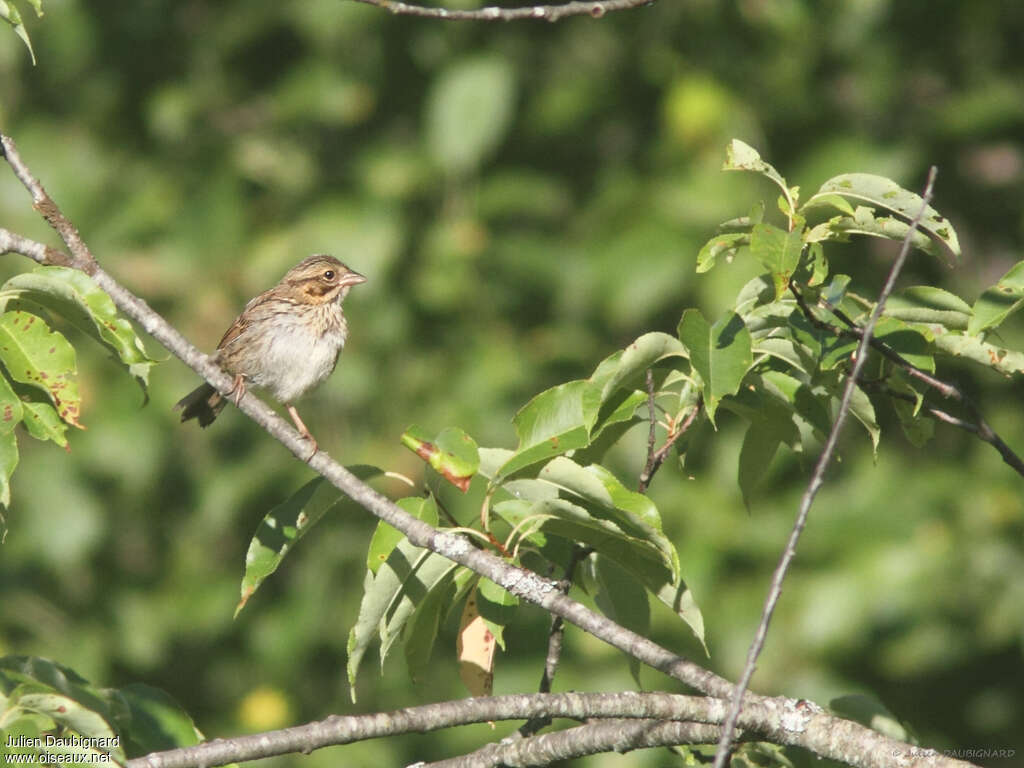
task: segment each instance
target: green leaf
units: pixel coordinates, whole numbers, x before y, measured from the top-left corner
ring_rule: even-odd
[[[733,139],[727,147],[726,154],[726,161],[723,166],[723,170],[738,170],[758,173],[768,178],[780,187],[785,195],[791,195],[786,181],[773,166],[764,161],[756,150],[747,144],[737,139]]]
[[[274,573],[284,558],[292,548],[323,516],[341,498],[341,494],[321,478],[316,478],[306,484],[285,501],[266,514],[249,544],[241,587],[241,597],[234,614],[236,618],[265,579]]]
[[[81,402],[77,387],[75,353],[74,349],[61,334],[51,331],[45,322],[36,315],[22,311],[4,312],[0,319],[0,358],[11,377],[16,381],[34,386],[47,393],[64,422],[80,428],[79,418]]]
[[[505,477],[530,465],[587,445],[600,410],[602,388],[591,381],[573,381],[547,390],[536,396],[516,414],[514,421],[520,444],[515,453],[498,469],[497,478]]]
[[[116,690],[126,703],[130,713],[130,721],[120,730],[126,737],[125,752],[138,755],[196,745],[203,740],[202,734],[196,727],[192,719],[176,700],[164,691],[144,684],[132,684]]]
[[[853,217],[842,216],[836,217],[814,227],[808,234],[808,242],[817,242],[829,240],[840,242],[847,242],[850,235],[861,235],[877,237],[899,242],[905,239],[910,229],[910,225],[901,219],[886,215],[877,216],[874,210],[865,206],[857,206]],[[918,227],[910,238],[912,246],[933,256],[942,257],[945,252],[927,235]]]
[[[934,346],[945,354],[970,360],[1006,375],[1024,374],[1024,354],[1002,347],[982,341],[980,337],[958,332],[944,332],[943,328],[933,327],[928,329],[934,334]]]
[[[858,385],[854,390],[849,411],[862,425],[870,436],[874,453],[877,458],[877,450],[880,438],[880,428],[877,422],[873,405],[865,392]]]
[[[380,634],[382,639],[381,662],[407,621],[413,614],[418,603],[455,568],[456,564],[437,554],[415,546],[403,538],[392,550],[384,563],[375,573],[368,571],[364,580],[364,590],[356,622],[350,631],[347,645],[348,655],[347,667],[352,699],[356,700],[355,682],[361,660],[373,639]],[[419,499],[406,499],[401,501],[411,503]]]
[[[880,176],[863,173],[841,174],[826,181],[815,195],[808,200],[804,208],[819,204],[820,197],[838,195],[851,200],[892,211],[908,222],[916,217],[925,202],[920,196],[901,187],[891,180]],[[920,230],[943,246],[954,259],[959,259],[961,252],[957,237],[952,225],[929,205],[925,210],[919,225]],[[887,231],[883,236],[899,240],[903,237],[891,223],[877,225]],[[940,250],[924,247],[930,253],[939,254]]]
[[[976,302],[967,328],[969,335],[975,336],[984,331],[998,326],[1024,305],[1024,260],[1014,265],[996,284],[985,290]]]
[[[703,381],[702,391],[709,418],[713,425],[715,412],[722,397],[736,393],[744,376],[753,363],[750,334],[740,316],[730,311],[711,327],[698,310],[691,309],[684,313],[679,325],[679,337],[690,353],[691,364]]]
[[[412,425],[403,433],[401,440],[404,445],[430,464],[433,469],[463,492],[467,491],[471,481],[479,466],[479,456],[477,444],[471,437],[461,430],[453,427],[446,428],[434,438],[429,437],[428,433],[417,425]]]
[[[744,503],[749,511],[752,506],[753,493],[758,484],[767,472],[781,442],[774,425],[769,419],[751,421],[744,438],[738,464],[738,480]]]
[[[275,507],[264,517],[249,544],[241,587],[241,597],[234,614],[236,618],[265,579],[275,572],[285,557],[299,540],[320,521],[326,512],[340,502],[350,506],[354,503],[320,478],[316,478],[303,486],[285,501]],[[361,465],[347,468],[363,481],[381,475],[381,470],[373,466]]]
[[[10,481],[19,459],[19,455],[16,437],[14,432],[0,433],[0,504],[9,509],[11,501],[11,488]],[[6,536],[6,527],[2,515],[0,515],[0,544]]]
[[[36,60],[29,35],[19,13],[9,0],[0,0],[0,19],[2,19],[11,25],[14,31],[22,40],[26,46],[30,54],[32,64],[36,65]],[[37,11],[37,15],[42,16],[41,3],[37,0],[30,0],[30,2]]]
[[[406,536],[384,521],[379,521],[369,544],[367,555],[367,566],[369,571],[375,574],[397,544]],[[438,509],[435,499],[431,497],[410,497],[401,499],[396,502],[403,510],[434,527],[438,525]]]
[[[18,423],[22,421],[24,414],[24,408],[21,400],[14,391],[5,375],[0,374],[0,435],[4,435],[12,432]]]
[[[687,358],[687,351],[677,338],[662,332],[650,332],[639,337],[624,349],[609,356],[596,369],[588,381],[601,386],[601,403],[606,402],[617,388],[625,386],[632,390],[641,385],[640,375],[657,362],[670,357]]]
[[[108,348],[136,379],[146,392],[149,373],[155,362],[146,352],[142,341],[129,321],[120,315],[110,297],[86,274],[76,269],[54,266],[48,266],[14,276],[3,287],[2,292],[17,291],[19,299],[31,301],[57,313],[77,328]]]
[[[940,288],[925,285],[923,286],[912,286],[892,295],[886,303],[884,314],[907,322],[937,324],[952,330],[966,330],[972,317],[972,308],[959,297]]]
[[[740,233],[725,233],[719,234],[709,240],[701,249],[698,254],[696,266],[696,273],[703,273],[712,269],[720,255],[730,261],[741,248],[750,245],[750,234],[746,232]]]
[[[788,287],[789,281],[799,264],[803,248],[802,231],[802,219],[794,221],[794,228],[788,232],[772,225],[764,223],[756,225],[751,233],[750,248],[751,255],[769,271],[774,284],[776,300],[780,299]]]
[[[597,588],[594,598],[599,609],[612,620],[644,637],[648,636],[650,631],[650,605],[645,588],[626,570],[611,559],[597,554],[594,558],[594,572]],[[640,684],[639,676],[640,663],[634,656],[627,656],[630,664],[630,670],[639,688]]]
[[[486,578],[480,578],[477,589],[477,606],[481,616],[501,649],[505,651],[504,629],[514,618],[519,602],[517,597],[498,585]]]
[[[482,162],[505,139],[513,115],[516,88],[514,70],[505,59],[497,55],[485,55],[463,60],[447,69],[438,77],[427,98],[426,134],[428,147],[437,163],[449,174],[462,175],[476,170]]]
[[[478,578],[475,573],[464,567],[459,567],[450,575],[438,581],[416,608],[415,614],[409,622],[404,643],[404,652],[410,679],[415,684],[421,682],[423,673],[428,668],[442,619],[461,599]]]
[[[68,441],[66,436],[67,426],[59,417],[56,411],[49,401],[30,399],[22,399],[22,404],[23,423],[31,436],[42,441],[49,440],[64,448],[68,448]],[[32,395],[37,394],[34,389]],[[40,398],[45,396],[39,393]]]

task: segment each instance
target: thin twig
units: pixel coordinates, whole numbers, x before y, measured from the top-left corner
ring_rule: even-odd
[[[954,384],[944,381],[912,364],[885,342],[873,336],[869,340],[871,347],[910,376],[935,390],[944,397],[961,403],[974,421],[971,429],[961,427],[975,434],[978,438],[994,447],[1000,454],[1004,462],[1024,477],[1024,460],[1014,452],[988,424],[971,398]],[[805,317],[815,326],[839,336],[862,340],[865,332],[840,309],[831,307],[827,309],[845,324],[845,328],[828,323],[814,315],[799,291],[791,284],[792,291]],[[935,416],[941,420],[959,426],[948,419],[956,419],[943,412],[943,417]]]
[[[530,19],[554,22],[566,17],[584,15],[599,19],[610,12],[630,9],[653,4],[655,0],[597,0],[577,1],[553,5],[538,5],[509,8],[497,6],[490,6],[478,9],[451,9],[440,7],[426,7],[393,0],[356,0],[354,1],[378,7],[396,15],[404,15],[451,21],[464,20],[487,21],[508,21]]]
[[[830,463],[848,414],[857,384],[868,356],[868,351],[875,327],[909,253],[912,239],[931,200],[937,170],[934,166],[930,169],[922,198],[921,208],[911,222],[899,252],[891,267],[870,317],[862,332],[834,423],[803,495],[792,531],[774,573],[758,627],[750,647],[742,674],[732,694],[730,712],[723,729],[716,753],[714,768],[723,768],[728,760],[733,739],[733,731],[743,705],[743,698],[756,667],[757,660],[763,648],[770,622],[781,593],[783,584],[815,497],[823,483],[825,471]]]
[[[655,457],[657,414],[653,373],[652,369],[648,368],[646,372],[646,389],[648,398],[649,426],[647,458],[645,466],[639,477],[638,492],[644,494],[653,474]]]
[[[640,478],[638,485],[638,493],[645,493],[653,477],[665,460],[674,445],[692,426],[702,407],[702,400],[699,398],[680,426],[671,429],[664,445],[649,456],[648,462]]]
[[[544,668],[538,689],[539,693],[550,693],[561,655],[564,633],[564,619],[559,616],[552,616],[548,639],[548,647]],[[575,546],[565,569],[563,579],[557,586],[564,594],[568,594],[574,580],[576,568],[580,562],[594,551],[591,547]],[[549,715],[530,719],[517,731],[521,737],[528,737],[550,724],[552,719]]]
[[[404,533],[411,544],[437,553],[492,580],[520,598],[569,621],[595,637],[696,690],[719,699],[725,699],[734,691],[731,682],[593,611],[558,591],[556,584],[475,547],[464,536],[439,530],[412,516],[352,474],[322,450],[306,463],[335,487],[372,514]],[[825,714],[818,706],[805,702],[746,693],[740,727],[759,731],[776,743],[801,747],[825,758],[842,760],[860,768],[889,768],[894,755],[900,755],[903,768],[951,768],[970,765],[928,750],[922,750],[888,738],[857,723]],[[93,278],[123,313],[140,324],[156,340],[221,392],[229,392],[234,381],[139,298],[93,263]],[[154,754],[132,762],[133,768],[190,767],[219,765],[210,755],[219,754],[229,762],[238,761],[237,751],[250,744],[267,745],[266,733],[229,740],[217,740],[192,748],[188,759],[162,761]],[[237,407],[302,461],[308,454],[308,443],[291,425],[257,397],[246,397]],[[13,170],[31,192],[38,185],[7,136],[0,134],[0,144]],[[10,250],[34,258],[46,253],[47,246],[22,238],[9,242]],[[367,715],[367,719],[385,720],[388,726],[383,736],[394,731],[392,720],[386,715]],[[480,698],[464,702],[480,716]],[[309,751],[306,745],[285,751]],[[65,228],[68,240],[75,241]]]

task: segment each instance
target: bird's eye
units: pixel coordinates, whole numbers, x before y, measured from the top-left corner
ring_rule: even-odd
[[[329,281],[334,279],[335,275],[336,274],[334,270],[329,269],[324,271],[323,275],[324,279]]]

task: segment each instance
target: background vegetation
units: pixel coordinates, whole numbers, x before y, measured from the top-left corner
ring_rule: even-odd
[[[716,225],[775,193],[720,169],[726,141],[738,135],[807,191],[839,172],[873,171],[918,190],[930,163],[941,166],[935,206],[955,224],[967,258],[955,272],[915,256],[901,282],[939,281],[970,301],[1024,255],[1024,55],[1024,7],[1017,2],[773,1],[664,0],[638,11],[545,24],[452,24],[403,18],[338,0],[110,3],[51,0],[44,20],[27,19],[39,66],[12,34],[0,38],[0,123],[108,268],[200,345],[211,350],[242,304],[310,252],[330,251],[370,278],[346,303],[353,336],[335,376],[301,408],[322,447],[347,463],[371,463],[419,477],[423,466],[397,439],[408,424],[460,425],[485,445],[514,445],[511,416],[530,396],[554,384],[588,375],[599,360],[648,329],[674,331],[682,310],[693,305],[716,317],[757,268],[749,259],[697,276],[696,253]],[[50,656],[103,685],[149,682],[174,694],[209,736],[237,734],[349,711],[344,645],[359,599],[366,545],[375,522],[367,514],[326,521],[232,622],[245,549],[261,515],[311,477],[310,472],[231,409],[208,431],[178,425],[170,407],[196,380],[175,360],[153,370],[150,405],[142,409],[138,387],[98,352],[79,356],[87,431],[71,435],[71,453],[24,439],[0,566],[0,652]],[[1018,724],[1024,719],[1024,507],[1019,480],[989,447],[945,427],[920,451],[904,440],[891,413],[882,413],[884,433],[877,463],[863,434],[852,429],[814,513],[753,688],[823,702],[843,693],[873,691],[931,746],[1024,749]],[[735,481],[742,426],[722,413],[713,451],[664,468],[650,490],[681,553],[683,573],[705,614],[711,668],[732,679],[738,673],[805,476],[799,460],[783,451],[749,515]],[[364,744],[279,762],[389,764],[440,757],[486,738],[482,725],[435,738]],[[451,640],[422,691],[410,687],[400,662],[360,681],[361,712],[460,695]],[[572,629],[556,689],[631,687],[628,667],[617,653]],[[526,610],[497,666],[495,692],[533,690],[540,675],[547,616]],[[964,369],[962,381],[1012,447],[1024,448],[1020,383]],[[0,174],[0,213],[7,228],[54,243],[12,175]],[[839,251],[863,292],[876,290],[895,247],[861,241]],[[699,657],[700,647],[666,611],[654,610],[656,641]],[[608,459],[622,478],[635,478],[643,465],[644,433]],[[628,757],[630,764],[669,765],[667,752]],[[9,255],[3,277],[32,266]],[[1020,322],[1001,331],[1019,342]]]

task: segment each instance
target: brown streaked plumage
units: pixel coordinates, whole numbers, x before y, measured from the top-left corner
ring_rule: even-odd
[[[221,339],[213,359],[236,378],[231,395],[237,404],[250,384],[260,387],[284,404],[301,434],[311,440],[314,455],[318,445],[292,403],[327,378],[333,370],[347,335],[347,325],[340,305],[352,287],[366,280],[330,255],[318,254],[305,259],[286,273],[278,285],[251,300]],[[226,398],[208,384],[203,384],[176,404],[183,422],[195,417],[203,428],[212,423],[226,404]]]

